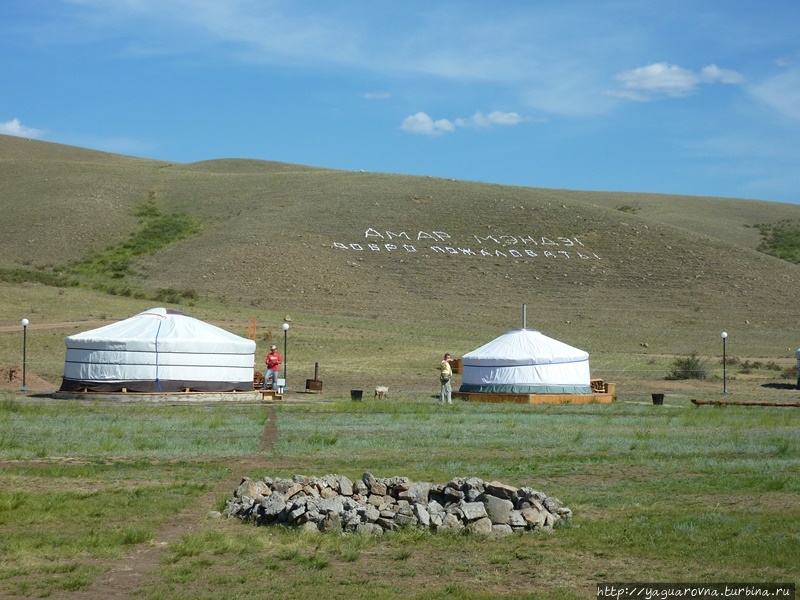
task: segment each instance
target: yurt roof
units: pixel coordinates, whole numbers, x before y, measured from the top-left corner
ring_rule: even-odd
[[[530,329],[512,329],[497,338],[466,354],[461,357],[464,366],[488,366],[495,365],[499,366],[520,365],[551,364],[588,361],[589,353],[549,337],[536,330]]]
[[[241,337],[218,327],[186,315],[178,310],[165,308],[153,308],[121,321],[65,338],[67,348],[138,351],[179,352],[200,346],[203,352],[221,354],[255,352],[256,343],[252,340]]]

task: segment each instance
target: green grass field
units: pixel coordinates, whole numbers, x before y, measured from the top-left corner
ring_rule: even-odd
[[[142,547],[153,545],[159,533],[188,509],[187,529],[164,546],[155,569],[128,591],[135,598],[315,597],[321,585],[345,599],[377,594],[389,598],[594,598],[594,585],[603,581],[795,582],[800,564],[800,411],[794,408],[694,407],[681,400],[660,407],[637,403],[573,406],[518,406],[457,403],[448,410],[426,397],[389,401],[289,403],[273,408],[277,434],[266,449],[259,440],[269,419],[264,405],[180,406],[69,402],[7,396],[0,403],[0,597],[36,597],[92,590],[94,581]],[[538,489],[558,498],[574,511],[573,521],[551,534],[530,533],[497,539],[406,531],[377,538],[306,534],[281,528],[257,528],[236,520],[204,519],[208,510],[221,509],[239,477],[343,474],[356,479],[366,470],[378,476],[405,475],[413,479],[444,482],[455,476],[474,476]]]
[[[797,582],[800,565],[800,410],[786,407],[694,407],[691,399],[797,401],[795,359],[800,271],[796,251],[800,206],[720,198],[525,188],[435,178],[337,171],[264,161],[218,160],[187,165],[145,160],[0,135],[0,376],[23,365],[22,317],[30,319],[24,363],[39,387],[23,394],[17,381],[0,380],[0,597],[181,599],[363,597],[408,598],[595,598],[595,584],[606,581]],[[435,481],[468,475],[542,489],[574,510],[574,521],[550,535],[529,534],[497,539],[404,531],[378,538],[309,535],[206,517],[222,507],[242,477],[342,474],[354,479],[363,473]],[[287,345],[287,402],[277,405],[188,405],[55,401],[48,395],[61,384],[66,338],[157,306],[173,307],[244,337],[252,320],[258,324],[256,368],[272,343]],[[589,352],[592,376],[618,384],[613,405],[558,406],[436,405],[436,367],[444,351],[459,356],[520,325],[523,304],[529,328]],[[668,380],[677,359],[695,355],[707,374],[702,380]],[[319,397],[300,393],[318,363],[325,391]],[[391,399],[375,403],[370,390],[388,384]],[[722,364],[722,331],[728,332],[726,371]],[[351,389],[364,389],[363,403],[349,401]],[[667,395],[662,407],[651,404],[654,392]]]

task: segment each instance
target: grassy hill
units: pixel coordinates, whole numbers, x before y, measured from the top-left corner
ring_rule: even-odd
[[[591,352],[596,375],[620,381],[639,373],[664,375],[664,358],[696,351],[712,357],[721,353],[719,333],[728,330],[731,352],[741,357],[772,357],[790,360],[797,345],[795,300],[800,292],[800,266],[761,253],[759,225],[800,221],[800,206],[733,199],[524,188],[432,178],[331,170],[265,161],[230,159],[181,164],[140,159],[0,135],[0,326],[15,326],[23,315],[38,324],[123,318],[155,305],[176,304],[191,315],[223,323],[243,335],[250,318],[259,320],[259,353],[271,342],[281,342],[280,322],[288,315],[292,320],[290,358],[306,379],[317,360],[342,387],[385,381],[410,388],[430,386],[431,362],[447,349],[457,356],[520,324],[522,305],[527,304],[528,326]],[[40,371],[57,381],[63,355],[63,337],[73,329],[49,329],[41,334]],[[13,363],[17,342],[0,334],[0,360]],[[112,262],[106,274],[86,274]]]

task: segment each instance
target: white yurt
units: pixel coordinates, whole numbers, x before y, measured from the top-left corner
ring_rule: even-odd
[[[523,328],[510,330],[501,336],[461,357],[463,372],[459,392],[501,394],[591,394],[591,386],[588,353],[546,336],[538,331]]]
[[[194,318],[174,309],[153,308],[125,320],[66,338],[66,351],[63,382],[59,391],[128,392],[147,392],[152,393],[186,391],[211,392],[252,391],[256,343]]]

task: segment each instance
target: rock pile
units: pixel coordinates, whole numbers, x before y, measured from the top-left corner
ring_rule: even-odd
[[[378,534],[401,527],[421,527],[437,531],[459,531],[465,529],[477,533],[497,535],[507,535],[517,531],[536,530],[551,530],[564,519],[571,519],[572,511],[558,500],[528,487],[517,488],[495,481],[487,482],[475,477],[453,479],[445,484],[412,481],[405,477],[378,478],[367,472],[356,482],[344,476],[330,474],[319,478],[297,475],[290,479],[274,479],[267,477],[257,481],[245,477],[227,503],[227,516],[262,525],[287,525],[315,531],[343,531],[367,534]]]

